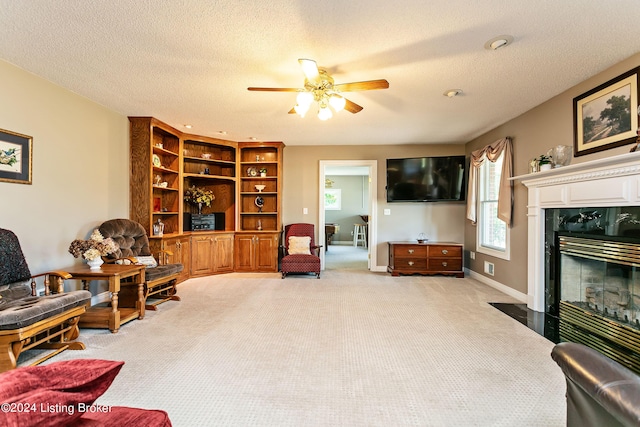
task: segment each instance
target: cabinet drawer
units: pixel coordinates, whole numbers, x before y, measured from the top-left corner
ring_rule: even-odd
[[[439,258],[430,258],[428,261],[428,270],[433,271],[460,271],[462,267],[461,263],[461,259]]]
[[[427,258],[409,258],[403,257],[401,258],[395,258],[394,268],[407,270],[408,269],[425,269],[427,266]]]
[[[437,257],[442,258],[442,257],[461,258],[462,254],[462,246],[437,246],[429,246],[429,250],[428,254],[429,258],[433,258]]]
[[[411,245],[394,245],[393,250],[394,256],[399,257],[426,257],[428,250],[427,246]]]

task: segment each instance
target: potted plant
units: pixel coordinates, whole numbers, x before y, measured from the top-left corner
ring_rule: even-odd
[[[549,170],[552,168],[551,159],[549,156],[545,155],[541,155],[538,158],[539,171]]]
[[[267,175],[267,171],[266,166],[265,168],[264,166],[259,169],[260,175],[262,177],[266,177]]]

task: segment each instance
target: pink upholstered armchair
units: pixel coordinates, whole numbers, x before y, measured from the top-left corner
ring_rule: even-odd
[[[281,261],[281,271],[283,280],[288,273],[315,273],[318,279],[320,278],[320,263],[319,252],[321,246],[315,245],[314,234],[314,225],[306,223],[296,223],[285,226],[284,232],[285,236],[283,240],[284,250],[284,255]]]

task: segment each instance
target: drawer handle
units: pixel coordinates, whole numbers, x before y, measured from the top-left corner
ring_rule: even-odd
[[[444,255],[448,254],[448,250],[444,249],[442,250],[442,254],[446,254]]]
[[[414,264],[414,262],[412,261],[408,261],[408,265],[411,266],[415,265]]]
[[[442,266],[446,267],[448,265],[447,262],[442,262]]]
[[[408,252],[409,254],[413,254],[414,253],[414,249],[409,249]]]

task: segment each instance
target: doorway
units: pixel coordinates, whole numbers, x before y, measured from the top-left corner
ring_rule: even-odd
[[[334,160],[332,161],[320,161],[319,199],[319,244],[324,245],[321,254],[321,266],[323,270],[327,267],[326,263],[335,260],[336,268],[359,268],[371,270],[376,264],[376,218],[375,214],[377,203],[377,160]],[[366,225],[366,233],[354,242],[355,223]],[[340,231],[329,238],[325,232],[329,223],[334,224],[339,224]],[[349,188],[337,188],[343,185],[336,185],[335,180],[344,183],[358,181],[362,182],[361,191],[357,190],[358,185],[352,185],[344,184]],[[339,256],[333,257],[334,253]],[[359,202],[354,204],[354,200]]]

